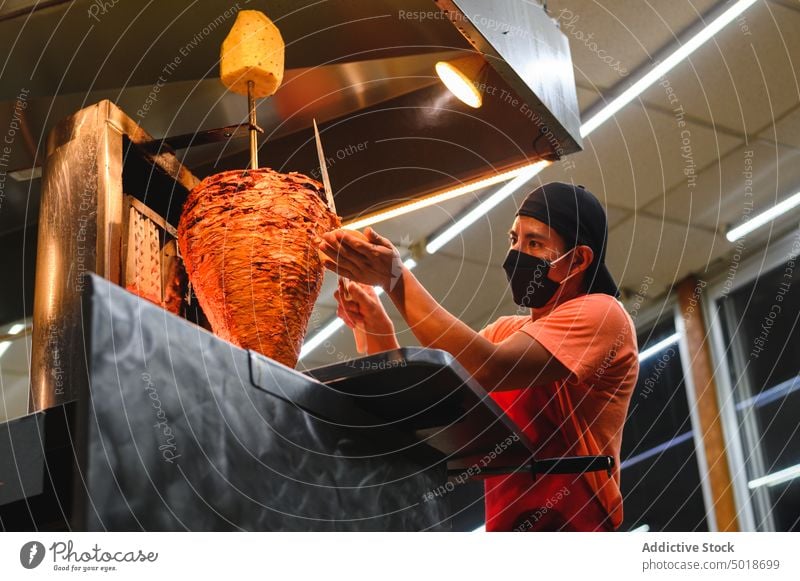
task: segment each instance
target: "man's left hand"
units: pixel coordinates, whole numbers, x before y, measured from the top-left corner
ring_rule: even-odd
[[[398,249],[387,239],[377,234],[373,229],[368,227],[363,234],[356,231],[340,229],[323,234],[319,249],[325,254],[321,258],[325,267],[343,276],[360,283],[379,286],[390,292],[401,276],[403,266]]]

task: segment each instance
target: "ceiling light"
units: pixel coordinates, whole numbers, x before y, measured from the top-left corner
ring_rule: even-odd
[[[792,480],[800,476],[800,464],[798,464],[779,471],[753,480],[747,483],[750,489],[754,489],[766,485],[772,487]]]
[[[745,236],[754,230],[770,222],[790,210],[800,205],[800,192],[798,192],[774,206],[759,214],[749,220],[727,232],[726,237],[728,241],[733,242]]]
[[[680,333],[674,333],[674,334],[662,340],[641,352],[639,355],[639,361],[640,363],[658,353],[670,345],[679,341],[680,337]]]
[[[580,127],[580,136],[585,137],[629,103],[640,95],[653,84],[659,80],[678,64],[684,60],[718,32],[756,2],[756,0],[739,0],[672,53],[605,106]]]
[[[432,254],[436,252],[494,207],[507,198],[524,185],[550,163],[546,161],[540,161],[530,166],[516,177],[474,208],[427,244],[425,249],[428,254]]]
[[[407,203],[402,204],[383,211],[372,213],[344,224],[342,228],[353,229],[359,229],[404,215],[408,213],[445,202],[449,200],[511,180],[529,169],[542,163],[541,160],[533,163],[528,163],[506,171],[470,182],[460,186],[439,191]]]
[[[479,89],[480,83],[485,74],[486,62],[481,55],[474,54],[447,61],[440,61],[436,63],[435,68],[440,79],[453,95],[470,107],[479,108],[482,104],[482,95]]]

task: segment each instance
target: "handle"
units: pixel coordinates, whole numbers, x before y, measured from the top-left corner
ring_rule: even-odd
[[[535,476],[553,474],[574,474],[599,471],[605,471],[610,478],[615,462],[612,456],[599,455],[601,456],[580,456],[553,458],[534,460],[530,464],[508,466],[490,467],[480,471],[481,476],[489,476],[525,472]]]
[[[599,456],[580,456],[542,459],[534,461],[531,465],[531,470],[534,475],[541,474],[570,474],[599,471],[606,471],[609,477],[614,466],[614,457],[601,455]]]
[[[367,354],[367,337],[366,332],[362,324],[358,324],[353,330],[356,346],[357,352],[361,355]]]
[[[357,352],[362,355],[367,353],[367,338],[366,331],[363,324],[357,323],[353,330]],[[352,300],[348,287],[349,280],[344,277],[339,277],[339,282],[345,298],[347,300]]]

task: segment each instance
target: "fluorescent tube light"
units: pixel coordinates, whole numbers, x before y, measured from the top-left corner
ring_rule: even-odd
[[[666,347],[679,341],[680,337],[679,332],[674,334],[662,340],[641,352],[639,355],[639,361],[640,363],[658,353]]]
[[[798,192],[772,207],[757,215],[740,225],[727,232],[726,237],[730,242],[734,242],[750,233],[754,230],[766,224],[792,209],[800,205],[800,192]]]
[[[540,161],[530,167],[485,200],[428,243],[425,249],[428,254],[433,254],[493,208],[523,186],[550,163],[546,161]]]
[[[800,464],[798,464],[779,471],[753,480],[748,483],[748,488],[753,489],[766,485],[769,486],[775,486],[789,481],[800,476]]]
[[[540,163],[540,161],[525,165],[461,185],[457,187],[444,190],[424,197],[389,209],[364,216],[344,224],[342,228],[353,229],[359,229],[401,216],[411,212],[442,203],[455,198],[501,183],[507,182]]]
[[[739,0],[667,57],[605,106],[580,127],[580,136],[585,137],[640,95],[677,65],[688,57],[723,28],[756,2],[756,0]]]
[[[359,229],[455,198],[477,190],[510,180],[522,179],[512,190],[509,183],[441,234],[428,243],[425,251],[433,253],[498,204],[526,181],[540,172],[549,163],[540,161],[451,189],[387,210],[375,213],[345,224],[344,228]],[[600,110],[580,127],[581,137],[587,136],[690,55],[723,28],[756,2],[756,0],[739,0],[648,72]],[[301,358],[326,339],[344,323],[340,322],[338,326],[317,342],[318,335],[308,340],[301,351]],[[659,349],[678,340],[676,334],[662,346],[665,340],[640,353],[640,362],[653,354]],[[328,326],[319,333],[328,331]],[[791,207],[798,204],[799,199]],[[797,195],[786,201],[793,200]]]

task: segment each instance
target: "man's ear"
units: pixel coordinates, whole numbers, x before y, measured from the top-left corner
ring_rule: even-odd
[[[587,270],[592,263],[594,256],[593,250],[588,245],[580,245],[574,248],[575,256],[573,260],[573,269],[578,272],[583,272]]]

